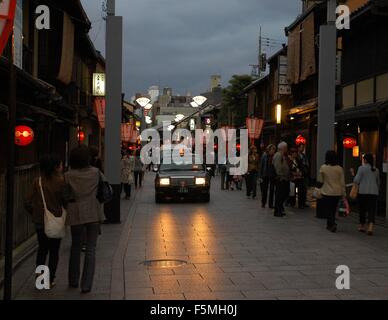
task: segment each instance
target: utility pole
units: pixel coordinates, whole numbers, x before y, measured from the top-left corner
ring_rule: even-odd
[[[7,198],[6,203],[7,207],[6,212],[6,228],[5,251],[4,289],[4,300],[12,300],[12,285],[13,263],[13,229],[14,207],[14,178],[15,156],[15,135],[16,113],[16,73],[14,63],[14,43],[13,32],[11,35],[11,55],[9,59],[9,92],[8,115],[8,148],[7,153],[8,157],[7,166],[7,185],[6,194]]]
[[[262,74],[262,70],[261,72],[263,66],[261,65],[262,61],[261,57],[262,55],[262,29],[260,24],[259,29],[259,47],[258,64],[258,76],[260,80]]]
[[[320,26],[319,62],[318,106],[318,123],[317,156],[317,178],[319,174],[319,168],[325,161],[325,152],[333,149],[335,144],[335,110],[336,70],[337,29],[335,24],[336,20],[336,12],[337,0],[326,0],[327,4],[327,24]]]
[[[121,185],[120,172],[121,150],[121,131],[122,109],[122,74],[123,22],[123,18],[115,15],[115,0],[107,0],[106,38],[106,118],[105,141],[105,174],[114,191],[114,196],[112,200],[105,205],[105,214],[107,219],[106,223],[120,223],[120,197]]]

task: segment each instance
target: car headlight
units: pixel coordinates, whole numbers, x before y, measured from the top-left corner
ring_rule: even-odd
[[[170,178],[161,178],[159,181],[160,185],[163,186],[169,186],[170,184]]]
[[[196,178],[195,181],[196,185],[205,185],[206,183],[206,179],[204,178]]]

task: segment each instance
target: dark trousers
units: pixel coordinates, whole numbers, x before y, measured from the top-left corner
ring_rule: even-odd
[[[306,189],[305,180],[303,179],[297,179],[294,181],[295,185],[295,195],[292,197],[290,197],[290,203],[292,206],[296,206],[296,194],[298,198],[298,206],[299,208],[303,208],[305,206],[306,202]]]
[[[81,251],[81,239],[84,227],[86,231],[86,250],[83,269],[81,281],[81,289],[85,291],[90,291],[92,288],[95,270],[95,255],[97,240],[100,228],[100,224],[98,222],[94,223],[90,223],[82,225],[71,226],[72,241],[69,265],[69,271],[68,276],[69,284],[73,287],[79,287],[80,275]]]
[[[336,219],[336,214],[339,202],[341,198],[340,196],[323,196],[321,200],[321,205],[327,219],[327,227],[330,228],[336,225],[335,221]]]
[[[358,197],[359,212],[360,220],[360,224],[365,224],[368,217],[368,223],[375,223],[375,217],[377,208],[378,196],[376,195],[363,194],[359,194]]]
[[[142,184],[143,175],[142,171],[134,171],[134,175],[135,185],[136,189],[139,185],[141,188]]]
[[[276,182],[275,202],[275,215],[279,216],[283,214],[284,208],[284,204],[287,199],[289,195],[290,188],[290,184],[289,181],[280,180]]]
[[[227,176],[226,168],[224,167],[220,167],[221,184],[221,190],[225,190],[226,186],[226,178],[227,180],[226,174]]]
[[[257,175],[258,175],[257,171],[252,171],[247,173],[246,178],[247,195],[248,197],[252,195],[254,197],[256,197],[257,191]]]
[[[267,198],[268,200],[269,206],[271,209],[274,205],[274,196],[275,186],[275,182],[272,178],[266,177],[264,177],[262,182],[260,186],[261,187],[262,199],[262,206],[265,206],[267,203]],[[269,200],[268,197],[268,190],[269,192]]]
[[[131,195],[131,184],[127,183],[122,183],[121,186],[121,192],[122,192],[124,188],[124,191],[127,198],[128,196],[128,199]]]
[[[61,239],[56,239],[48,238],[45,233],[43,226],[41,227],[37,227],[36,230],[38,241],[38,248],[36,262],[36,266],[46,265],[47,256],[49,256],[48,262],[48,266],[50,273],[50,282],[54,281],[59,260],[59,248],[60,250]]]

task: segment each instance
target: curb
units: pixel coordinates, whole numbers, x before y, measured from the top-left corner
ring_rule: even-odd
[[[129,213],[124,223],[121,233],[119,241],[118,247],[114,255],[112,263],[111,279],[111,283],[110,300],[125,300],[125,273],[124,258],[127,251],[127,248],[131,231],[131,227],[136,211],[137,206],[136,201],[140,194],[139,189],[135,194],[133,201],[129,205]]]

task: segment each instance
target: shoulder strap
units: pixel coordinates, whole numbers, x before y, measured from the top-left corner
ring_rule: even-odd
[[[45,199],[44,192],[42,186],[42,180],[40,175],[39,180],[39,185],[42,198],[44,209],[47,210],[47,207]]]

